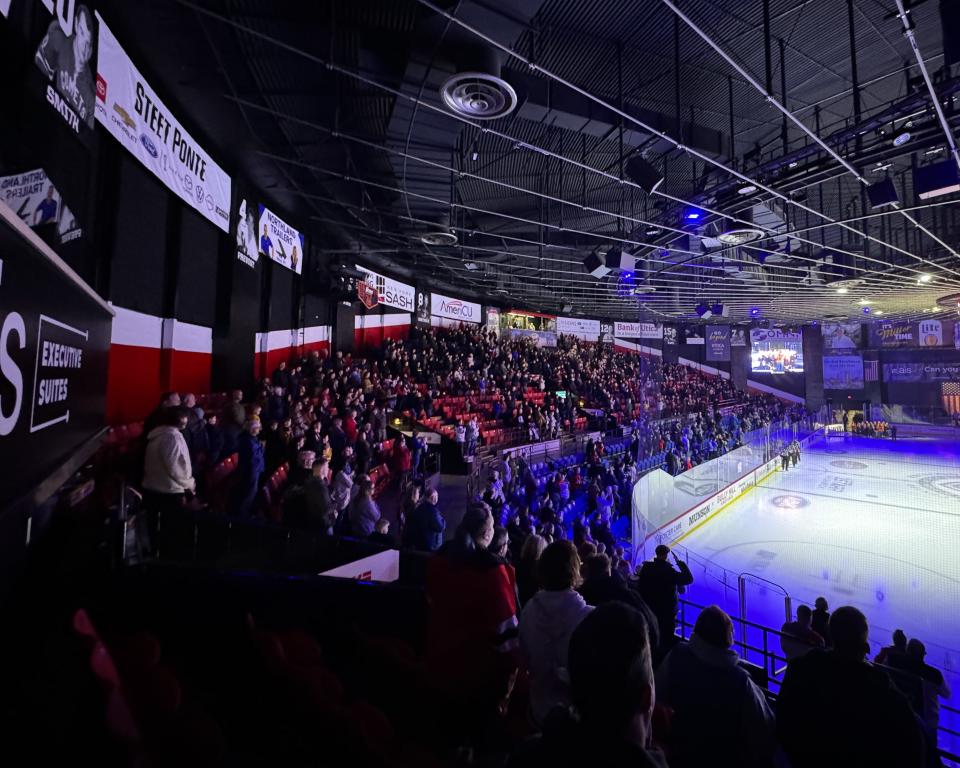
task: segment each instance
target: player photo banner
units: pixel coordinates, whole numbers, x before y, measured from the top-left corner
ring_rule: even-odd
[[[864,370],[862,357],[857,353],[856,355],[827,355],[823,357],[823,385],[825,389],[862,389],[864,385]]]
[[[730,360],[730,348],[731,344],[730,333],[730,326],[718,325],[707,327],[706,336],[706,360],[713,362],[725,362]]]
[[[183,201],[225,232],[229,232],[229,209],[231,201],[231,179],[196,142],[158,98],[133,64],[102,18],[98,14],[99,28],[96,91],[96,118],[121,144]]]
[[[824,349],[840,351],[858,349],[862,342],[862,325],[858,322],[824,322],[821,327]]]
[[[663,342],[667,345],[678,345],[678,330],[677,326],[667,325],[663,329]]]
[[[247,266],[252,267],[256,266],[259,256],[257,232],[257,223],[255,217],[256,207],[245,197],[239,201],[235,223],[236,251],[238,260]]]
[[[259,252],[279,264],[301,275],[304,249],[304,236],[263,205],[259,205],[258,225],[257,229],[259,238]]]
[[[747,347],[746,336],[746,329],[741,327],[735,327],[731,329],[730,343],[731,347]]]
[[[0,178],[0,199],[27,225],[41,233],[46,242],[52,241],[47,233],[55,233],[54,240],[63,244],[82,236],[81,228],[71,210],[66,206],[57,190],[42,168]]]
[[[57,112],[73,133],[84,138],[89,137],[94,125],[96,83],[95,68],[97,33],[95,17],[86,4],[63,0],[39,2],[33,1],[48,10],[51,17],[34,54],[34,64],[45,82],[43,97],[53,110]]]

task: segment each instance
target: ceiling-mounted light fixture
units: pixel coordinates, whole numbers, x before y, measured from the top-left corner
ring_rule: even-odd
[[[848,293],[848,288],[844,287],[841,287],[836,289],[837,294],[843,295]]]
[[[928,273],[922,273],[917,277],[917,282],[921,284],[925,284],[929,283],[933,280],[933,276]]]
[[[903,131],[894,138],[892,143],[894,147],[899,147],[905,144],[910,141],[911,137],[911,133],[908,131]]]
[[[731,245],[735,246],[744,245],[762,239],[765,235],[765,231],[750,227],[741,227],[728,230],[717,235],[717,239],[727,245]]]
[[[756,185],[748,183],[741,185],[737,190],[737,194],[742,195],[750,195],[756,193],[758,189]]]
[[[662,231],[660,228],[653,225],[651,225],[646,228],[644,235],[648,237],[654,237],[660,235]]]

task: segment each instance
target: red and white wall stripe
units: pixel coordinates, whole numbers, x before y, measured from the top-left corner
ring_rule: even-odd
[[[354,333],[354,348],[360,350],[379,346],[387,339],[405,339],[409,337],[410,326],[412,317],[410,313],[401,312],[382,314],[360,315],[355,316]]]
[[[107,402],[107,419],[109,424],[120,424],[140,420],[155,407],[161,393],[170,390],[201,394],[209,391],[212,356],[212,329],[167,318],[161,318],[114,305],[116,314],[113,321],[108,371]]]
[[[289,329],[256,333],[254,372],[259,379],[270,376],[279,363],[304,356],[313,351],[325,352],[329,355],[332,332],[331,326],[324,325],[300,329]]]

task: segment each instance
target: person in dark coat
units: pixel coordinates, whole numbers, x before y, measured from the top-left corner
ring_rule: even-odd
[[[238,439],[238,462],[231,514],[242,519],[252,516],[253,507],[259,487],[261,477],[265,469],[265,461],[263,447],[258,437],[262,429],[260,419],[250,419],[245,422],[243,430]]]
[[[671,566],[667,559],[671,552],[666,545],[661,544],[656,547],[654,560],[644,563],[638,574],[638,586],[641,596],[657,617],[661,640],[666,644],[675,633],[677,608],[679,603],[678,590],[693,583],[693,577],[686,563],[673,556],[676,567]]]
[[[329,464],[324,458],[313,463],[310,477],[298,488],[292,490],[293,496],[289,503],[284,504],[284,523],[293,528],[321,533],[331,533],[335,518],[335,511],[329,488]]]
[[[588,605],[598,607],[607,603],[617,601],[632,606],[643,614],[648,626],[651,650],[656,660],[659,643],[659,629],[656,617],[637,592],[627,586],[619,575],[613,572],[610,558],[605,554],[596,554],[588,557],[584,563],[582,571],[583,582],[578,590]]]
[[[218,423],[219,417],[216,412],[210,412],[205,414],[205,421],[204,430],[201,440],[201,445],[207,456],[206,466],[214,466],[224,458],[224,439],[223,432]]]
[[[829,632],[829,621],[830,617],[829,608],[826,598],[821,596],[815,599],[815,606],[812,615],[812,629],[824,639],[826,647],[831,647],[831,642]]]
[[[288,404],[284,394],[284,389],[277,386],[267,400],[265,417],[268,422],[277,421],[278,423],[284,420],[288,414]]]
[[[285,390],[289,390],[291,385],[290,373],[287,370],[287,364],[285,361],[281,361],[278,366],[273,372],[271,377],[271,381],[274,386],[283,388]]]
[[[428,491],[423,500],[414,510],[411,516],[406,520],[405,535],[405,545],[414,549],[433,552],[439,549],[443,542],[443,535],[446,527],[446,523],[437,506],[438,498],[437,489]]]
[[[547,718],[541,735],[534,737],[515,749],[509,760],[508,768],[580,768],[587,765],[602,768],[666,768],[667,764],[663,754],[652,745],[652,724],[655,695],[648,628],[642,613],[625,604],[614,602],[591,611],[579,624],[571,636],[568,653],[570,685],[576,716],[559,708]]]
[[[887,673],[864,660],[869,650],[867,619],[856,607],[844,606],[833,612],[829,625],[834,648],[830,650],[815,650],[790,662],[779,693],[777,705],[777,729],[780,742],[794,768],[821,768],[825,766],[919,768],[925,765],[925,748],[920,726],[906,698],[896,689]]]

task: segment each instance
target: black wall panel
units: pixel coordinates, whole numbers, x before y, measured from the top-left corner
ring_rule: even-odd
[[[177,274],[177,288],[173,315],[181,321],[209,327],[214,325],[216,313],[217,269],[218,236],[223,233],[193,210],[180,204],[181,213],[179,237],[179,268]]]

